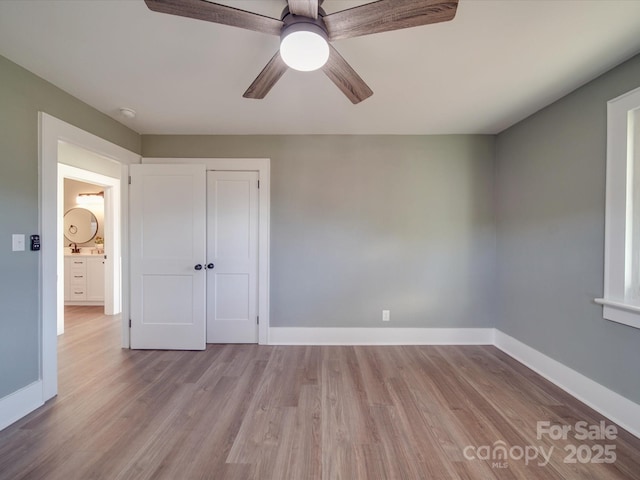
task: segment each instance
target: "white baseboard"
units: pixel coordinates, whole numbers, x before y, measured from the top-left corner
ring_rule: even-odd
[[[574,370],[500,331],[495,330],[495,346],[567,392],[614,422],[640,439],[640,406],[630,400],[594,381]]]
[[[339,328],[271,327],[269,331],[269,345],[276,345],[470,345],[492,345],[494,341],[494,328]]]
[[[44,404],[43,399],[43,390],[42,381],[37,381],[7,396],[0,399],[0,431]]]

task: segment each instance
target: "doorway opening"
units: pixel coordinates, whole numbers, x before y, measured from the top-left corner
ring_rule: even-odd
[[[65,166],[78,168],[108,178],[117,179],[117,186],[105,182],[105,208],[117,209],[120,213],[119,222],[114,222],[113,232],[119,228],[118,235],[123,239],[127,238],[128,193],[126,188],[119,189],[120,178],[128,178],[129,164],[140,162],[140,156],[119,146],[40,111],[39,116],[40,156],[40,217],[41,249],[40,286],[41,294],[40,311],[41,333],[41,387],[42,403],[54,397],[58,391],[57,333],[59,311],[64,308],[63,276],[60,267],[63,261],[62,238],[62,188],[60,184],[64,179],[57,174],[63,157]],[[128,270],[120,267],[121,286],[114,291],[121,291],[122,327],[122,346],[128,347]],[[128,245],[123,240],[119,265],[128,265]],[[94,154],[91,160],[84,159],[80,161],[72,155],[79,149]],[[109,248],[114,248],[121,242],[109,241],[109,233],[105,232],[105,250],[109,259]],[[63,156],[65,147],[70,147],[68,156]],[[101,181],[90,181],[101,185]]]
[[[85,149],[66,143],[61,142],[59,146],[58,181],[58,230],[61,234],[58,255],[58,279],[57,298],[57,335],[64,333],[64,305],[104,305],[104,315],[114,315],[121,312],[122,297],[121,258],[122,244],[120,210],[120,166],[111,169],[111,176],[69,165],[65,162],[87,165],[108,161]]]

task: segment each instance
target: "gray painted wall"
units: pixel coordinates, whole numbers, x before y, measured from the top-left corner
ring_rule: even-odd
[[[488,136],[145,136],[142,140],[143,157],[268,157],[272,159],[271,226],[271,322],[272,326],[355,327],[491,327],[494,319],[495,226],[493,216],[493,175],[494,137]],[[382,309],[391,309],[391,323],[381,323]]]
[[[640,55],[630,60],[534,115],[498,135],[496,145],[496,198],[499,304],[497,328],[634,401],[640,404],[640,330],[603,320],[602,308],[592,301],[603,294],[603,268],[606,148],[606,101],[640,85]]]
[[[38,111],[43,111],[137,153],[140,149],[140,136],[134,132],[4,58],[0,56],[0,399],[39,379],[39,301],[38,270],[39,254],[34,252],[11,252],[11,233],[23,233],[27,236],[38,232],[39,221],[38,178]]]

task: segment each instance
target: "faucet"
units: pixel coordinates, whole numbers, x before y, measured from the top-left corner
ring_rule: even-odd
[[[77,243],[70,243],[69,247],[71,247],[71,253],[80,253],[80,248],[78,248]]]

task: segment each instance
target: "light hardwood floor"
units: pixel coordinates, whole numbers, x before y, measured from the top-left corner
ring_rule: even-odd
[[[310,479],[640,479],[640,440],[619,428],[616,440],[578,441],[570,431],[567,440],[554,440],[548,435],[537,438],[536,423],[542,421],[575,427],[576,422],[612,423],[492,346],[309,347],[274,347],[250,345],[211,345],[203,352],[157,351],[130,351],[119,348],[119,319],[102,315],[97,307],[67,307],[67,329],[59,343],[59,397],[0,433],[0,479],[44,479],[48,480],[123,479],[305,480]],[[577,458],[584,460],[613,444],[616,458],[614,463],[564,463],[572,444],[580,453]],[[542,455],[527,462],[519,453],[553,449],[550,462],[541,467]],[[508,448],[506,460],[474,460],[500,446]]]

